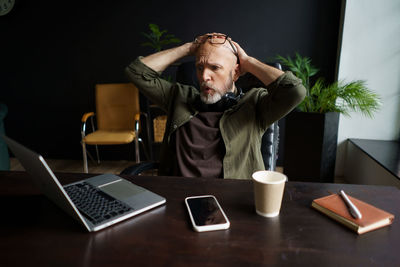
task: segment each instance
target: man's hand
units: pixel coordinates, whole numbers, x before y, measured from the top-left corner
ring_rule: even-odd
[[[199,44],[194,41],[192,42],[190,42],[185,45],[188,45],[189,49],[188,57],[189,56],[195,56],[198,49],[200,45],[201,44]]]
[[[240,46],[239,44],[234,41],[231,40],[231,41],[234,45],[236,48],[240,64],[239,65],[240,75],[244,75],[245,73],[249,72],[248,67],[250,57],[247,54]]]
[[[254,75],[260,80],[267,86],[274,81],[285,72],[265,64],[261,62],[253,57],[247,55],[245,51],[240,47],[238,43],[231,41],[237,49],[237,51],[240,63],[239,65],[240,75],[243,75],[248,72]]]

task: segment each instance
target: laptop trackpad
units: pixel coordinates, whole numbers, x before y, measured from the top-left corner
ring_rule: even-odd
[[[120,181],[105,185],[106,186],[101,186],[100,189],[106,193],[118,199],[122,200],[133,196],[145,191],[145,189],[139,186],[133,184],[126,180],[120,180]]]

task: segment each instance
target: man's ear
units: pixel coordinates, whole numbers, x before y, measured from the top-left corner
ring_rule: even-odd
[[[236,82],[240,76],[240,65],[238,64],[236,64],[234,68],[234,73],[233,78],[234,82]]]

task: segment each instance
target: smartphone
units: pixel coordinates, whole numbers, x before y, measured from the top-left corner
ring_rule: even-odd
[[[198,232],[210,231],[226,229],[230,228],[230,223],[227,217],[215,197],[211,195],[205,195],[203,196],[193,196],[185,198],[185,202],[194,230]]]

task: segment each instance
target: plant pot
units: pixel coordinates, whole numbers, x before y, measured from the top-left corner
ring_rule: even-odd
[[[334,183],[335,162],[336,158],[337,140],[339,120],[339,113],[331,112],[323,114],[317,113],[311,113],[294,111],[286,116],[285,140],[284,157],[284,172],[290,181],[321,182]]]

